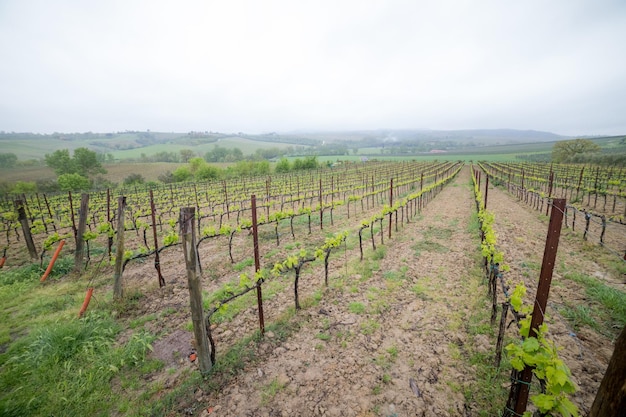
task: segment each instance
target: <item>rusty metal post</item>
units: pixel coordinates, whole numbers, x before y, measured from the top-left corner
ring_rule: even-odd
[[[485,190],[484,201],[484,205],[485,211],[487,208],[488,195],[489,183],[489,177],[490,176],[486,175],[485,184]]]
[[[260,269],[260,259],[258,245],[258,232],[257,215],[256,196],[252,194],[251,199],[252,225],[255,267],[255,272],[258,272]],[[260,330],[262,337],[265,333],[264,318],[262,295],[262,287],[263,280],[256,281],[257,299],[258,309]]]
[[[536,331],[543,322],[557,253],[565,204],[565,199],[555,199],[553,204],[556,210],[552,210],[548,230],[539,281],[532,315],[530,328],[528,337],[536,337]],[[529,393],[529,387],[532,376],[532,368],[527,365],[521,374],[517,399],[515,403],[515,411],[516,415],[522,415],[526,409]]]

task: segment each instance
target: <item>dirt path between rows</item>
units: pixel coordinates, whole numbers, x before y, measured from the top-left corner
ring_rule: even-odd
[[[590,252],[596,254],[603,250],[595,245],[584,242],[580,236],[563,226],[557,255],[555,271],[548,302],[547,311],[550,338],[561,348],[560,356],[572,370],[573,381],[581,388],[572,398],[584,416],[588,413],[613,351],[613,342],[615,335],[622,328],[614,328],[614,333],[603,335],[583,326],[575,330],[563,317],[560,313],[565,306],[574,307],[581,305],[588,306],[590,302],[582,285],[563,277],[570,272],[590,276],[612,287],[624,290],[624,277],[606,265],[605,256],[590,256]],[[508,281],[513,283],[522,282],[528,287],[527,303],[535,296],[544,249],[547,231],[547,218],[540,213],[525,205],[502,189],[489,187],[487,209],[495,213],[495,228],[498,238],[498,246],[504,253],[504,259],[511,269],[506,275]]]
[[[248,369],[217,394],[201,399],[207,405],[199,415],[224,416],[373,416],[416,415],[431,416],[472,415],[472,404],[465,401],[464,393],[471,389],[474,380],[472,369],[467,369],[463,359],[471,349],[485,352],[493,346],[484,335],[469,335],[464,327],[473,307],[470,293],[487,290],[470,271],[476,268],[477,238],[468,229],[473,209],[473,197],[469,187],[469,170],[467,166],[422,212],[421,219],[406,225],[384,246],[385,256],[378,260],[372,252],[365,261],[364,274],[354,274],[344,279],[342,285],[330,285],[318,305],[299,312],[303,323],[297,334],[271,351],[262,363]],[[341,266],[330,280],[338,280],[342,272]],[[262,341],[260,352],[271,344]]]

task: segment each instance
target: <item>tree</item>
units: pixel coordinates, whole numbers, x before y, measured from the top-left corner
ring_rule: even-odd
[[[215,179],[219,178],[220,174],[220,169],[216,167],[212,166],[208,164],[204,164],[203,166],[199,167],[195,173],[195,178],[198,180],[204,180]]]
[[[72,161],[74,165],[74,172],[86,177],[86,176],[98,174],[105,174],[107,171],[102,166],[98,159],[97,153],[86,148],[82,147],[74,150]]]
[[[94,175],[100,173],[104,174],[106,171],[102,166],[98,159],[97,153],[84,147],[75,149],[72,157],[70,157],[69,149],[57,150],[51,154],[45,154],[45,163],[59,176],[66,174],[78,174],[85,177],[90,175]]]
[[[0,153],[0,167],[5,168],[13,168],[18,160],[17,156],[13,153]]]
[[[132,173],[126,177],[123,181],[124,185],[143,184],[145,183],[145,178],[140,174],[136,173]]]
[[[180,149],[181,161],[182,162],[188,162],[194,157],[194,153],[193,150],[189,149],[182,149],[181,151]]]
[[[75,173],[70,173],[68,174],[63,174],[58,177],[57,181],[62,191],[85,191],[91,189],[91,183],[89,179],[79,174]]]
[[[290,164],[288,159],[283,157],[277,163],[275,167],[275,172],[278,173],[285,173],[290,171]]]
[[[45,154],[45,164],[49,167],[59,176],[73,172],[73,169],[70,154],[68,149],[61,150],[57,150],[51,154]]]
[[[17,181],[13,186],[11,190],[11,193],[16,195],[34,193],[37,191],[37,186],[35,182],[31,182]]]
[[[578,155],[585,154],[596,153],[601,150],[600,146],[592,141],[587,139],[576,139],[572,140],[558,141],[553,147],[552,156],[552,160],[558,163],[567,162]]]
[[[599,388],[590,412],[590,417],[614,416],[622,416],[626,415],[626,382],[624,378],[626,374],[626,327],[625,325],[615,343],[614,351],[605,374]]]
[[[190,180],[193,176],[189,167],[190,166],[181,166],[177,168],[171,173],[175,182],[182,182]]]

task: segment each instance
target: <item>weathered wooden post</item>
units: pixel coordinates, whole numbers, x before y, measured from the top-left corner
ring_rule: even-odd
[[[84,192],[81,196],[81,201],[79,211],[79,222],[76,235],[75,247],[74,266],[74,272],[79,273],[83,267],[84,259],[84,248],[85,242],[83,238],[85,232],[88,214],[88,210],[89,194]]]
[[[253,239],[255,266],[255,272],[258,272],[260,269],[260,259],[258,247],[258,226],[257,219],[256,196],[252,194],[251,199],[251,211],[252,217]],[[258,280],[256,283],[257,300],[259,319],[260,330],[262,337],[265,331],[264,322],[264,317],[262,297],[262,280]]]
[[[157,271],[159,285],[161,288],[165,286],[165,281],[162,275],[160,265],[160,260],[158,243],[158,239],[156,227],[155,205],[154,203],[153,192],[151,188],[150,193],[151,218],[155,250],[155,262],[154,264]]]
[[[18,213],[18,221],[20,222],[29,254],[32,260],[34,261],[38,260],[38,256],[36,248],[31,233],[27,215],[26,214],[23,200],[15,200],[14,203],[16,209]]]
[[[114,270],[114,299],[121,299],[123,295],[122,280],[122,271],[124,252],[124,218],[126,203],[126,197],[120,196],[118,198],[117,221],[117,227],[116,231],[117,235],[116,256]]]
[[[392,218],[392,213],[391,209],[393,206],[393,178],[391,178],[390,183],[390,195],[389,199],[390,199],[389,205],[390,205],[389,221],[389,225],[388,236],[390,240],[391,238]]]
[[[626,415],[626,393],[624,389],[624,376],[626,373],[626,325],[621,332],[615,343],[614,351],[605,374],[603,378],[590,411],[589,417],[616,416],[621,416]]]
[[[202,298],[202,291],[200,279],[198,275],[198,270],[196,249],[195,213],[195,207],[184,207],[180,209],[180,225],[182,242],[187,274],[193,328],[200,371],[203,375],[210,371],[212,366],[211,359],[211,354],[204,316]]]

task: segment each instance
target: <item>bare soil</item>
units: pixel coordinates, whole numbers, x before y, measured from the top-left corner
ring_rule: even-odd
[[[254,347],[256,359],[223,382],[219,390],[210,389],[208,383],[201,383],[172,410],[171,415],[236,416],[460,416],[486,415],[478,386],[490,383],[479,376],[479,360],[492,361],[495,348],[494,330],[488,330],[490,305],[486,300],[487,286],[481,269],[478,232],[470,226],[475,209],[468,166],[409,223],[405,223],[388,239],[386,226],[383,246],[376,237],[377,251],[372,251],[370,239],[364,239],[364,246],[370,245],[364,260],[358,264],[358,246],[342,250],[331,258],[330,286],[324,287],[323,264],[308,266],[301,280],[300,294],[306,305],[288,320],[299,329],[285,338],[271,330]],[[576,330],[559,314],[559,306],[587,302],[585,293],[579,284],[561,277],[567,269],[587,274],[623,290],[625,279],[612,269],[604,257],[591,258],[580,236],[565,231],[560,245],[548,310],[550,335],[562,349],[561,353],[580,389],[573,399],[586,416],[612,353],[613,333],[601,334],[585,326]],[[162,381],[164,394],[181,382],[186,372],[198,370],[188,357],[193,349],[193,336],[187,324],[190,318],[187,287],[180,249],[171,249],[161,259],[167,286],[159,290],[152,261],[130,267],[124,276],[127,292],[140,287],[141,301],[127,313],[130,319],[154,315],[160,319],[146,321],[142,326],[160,336],[152,355],[166,363],[164,369],[147,377],[146,382]],[[488,208],[495,212],[498,244],[512,270],[505,275],[511,283],[523,281],[528,288],[528,297],[534,296],[547,230],[547,220],[497,187],[489,190]],[[217,340],[218,358],[239,339],[253,335],[258,327],[253,293],[249,307],[229,321],[219,324],[213,332]],[[216,240],[200,247],[204,268],[204,287],[207,295],[234,276],[224,257],[224,248]],[[281,278],[285,291],[278,291],[265,301],[266,324],[287,315],[293,304],[293,279],[291,273]],[[260,253],[279,250],[277,257],[293,252],[266,239]],[[244,258],[244,235],[235,244],[237,262]],[[334,232],[350,221],[338,217]],[[510,326],[509,338],[516,338],[514,326]],[[494,409],[502,409],[505,403],[494,405]]]

